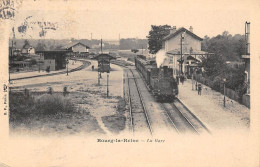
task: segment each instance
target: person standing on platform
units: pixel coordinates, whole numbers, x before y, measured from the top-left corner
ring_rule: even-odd
[[[176,76],[177,83],[179,86],[179,75]]]
[[[180,76],[180,80],[183,86],[184,83],[184,76],[182,75]]]
[[[198,95],[201,95],[202,85],[200,84],[198,84]]]

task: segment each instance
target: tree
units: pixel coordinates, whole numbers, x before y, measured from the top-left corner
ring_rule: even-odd
[[[217,76],[221,75],[225,69],[225,59],[224,61],[223,56],[219,55],[212,55],[207,58],[203,57],[202,58],[202,62],[201,64],[204,70],[204,75],[209,78],[212,79],[213,79]]]
[[[129,50],[133,48],[138,49],[146,48],[147,44],[147,40],[145,39],[144,39],[128,38],[126,39],[120,39],[120,43],[119,48],[121,50]]]
[[[37,64],[37,61],[34,59],[30,59],[30,61],[29,61],[31,65],[33,65]]]
[[[245,52],[245,39],[244,35],[237,34],[233,36],[226,31],[225,31],[220,35],[216,35],[218,36],[210,38],[207,36],[205,36],[202,42],[202,50],[218,55],[222,55],[225,61],[240,61],[241,59],[241,54],[242,56]]]
[[[43,43],[38,42],[38,43],[36,47],[37,52],[38,51],[42,51],[46,49],[46,45]]]
[[[155,25],[151,25],[151,30],[149,31],[149,35],[147,36],[148,40],[149,47],[148,48],[150,53],[152,54],[156,54],[162,47],[162,42],[163,38],[169,34],[170,32],[171,26],[167,25],[161,25],[157,26]]]
[[[30,45],[29,41],[27,39],[23,41],[25,42],[24,43],[23,48],[27,45]]]
[[[204,38],[201,44],[201,50],[206,51],[207,51],[209,46],[209,42],[210,38],[206,35],[205,37],[204,35]]]

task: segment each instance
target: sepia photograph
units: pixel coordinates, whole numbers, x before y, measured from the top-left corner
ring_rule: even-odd
[[[255,46],[257,24],[254,18],[260,18],[256,14],[260,4],[258,1],[223,1],[217,2],[200,0],[196,3],[191,1],[143,0],[139,1],[67,0],[0,0],[0,20],[1,26],[0,39],[3,59],[1,77],[2,88],[1,93],[1,125],[10,143],[3,147],[8,152],[0,154],[0,166],[142,166],[171,166],[173,160],[177,160],[177,166],[250,166],[259,160],[259,149],[253,151],[257,156],[243,157],[243,150],[249,154],[252,151],[249,142],[257,124],[252,124],[252,113],[256,114],[252,108],[252,82],[257,85],[258,76],[252,73],[252,57],[259,59],[253,52],[251,48]],[[101,150],[107,146],[113,155],[118,150],[132,148],[128,152],[124,152],[116,162],[109,158],[109,152]],[[125,159],[126,155],[137,152],[134,156],[136,161]],[[138,157],[140,148],[149,154]],[[168,161],[160,161],[158,154],[165,157]],[[16,162],[9,156],[13,154],[18,157]],[[27,151],[23,157],[19,157],[23,149]],[[195,160],[187,163],[187,158]],[[101,159],[109,161],[101,163]],[[178,152],[178,156],[173,155]]]

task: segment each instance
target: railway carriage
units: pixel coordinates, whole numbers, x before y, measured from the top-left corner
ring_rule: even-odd
[[[136,68],[141,74],[149,88],[157,100],[162,101],[164,101],[173,100],[178,93],[178,86],[176,81],[174,77],[173,76],[173,72],[172,68],[169,68],[166,66],[158,68],[155,61],[147,61],[139,57],[135,59],[135,64]]]

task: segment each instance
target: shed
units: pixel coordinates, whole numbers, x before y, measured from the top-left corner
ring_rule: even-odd
[[[65,48],[63,49],[74,51],[72,52],[85,53],[90,52],[87,50],[91,48],[86,45],[80,42],[71,42],[62,48]]]
[[[53,51],[38,51],[35,53],[42,53],[44,56],[44,60],[51,60],[52,64],[54,59],[55,63],[54,61],[55,66],[54,69],[55,70],[65,69],[66,67],[66,60],[67,56],[73,51],[67,50],[55,50]],[[46,63],[50,61],[45,61],[45,63]]]
[[[94,59],[98,61],[98,71],[101,72],[109,72],[110,70],[110,62],[111,60],[116,59],[116,57],[108,54],[102,53],[100,54],[95,56],[91,59]]]

